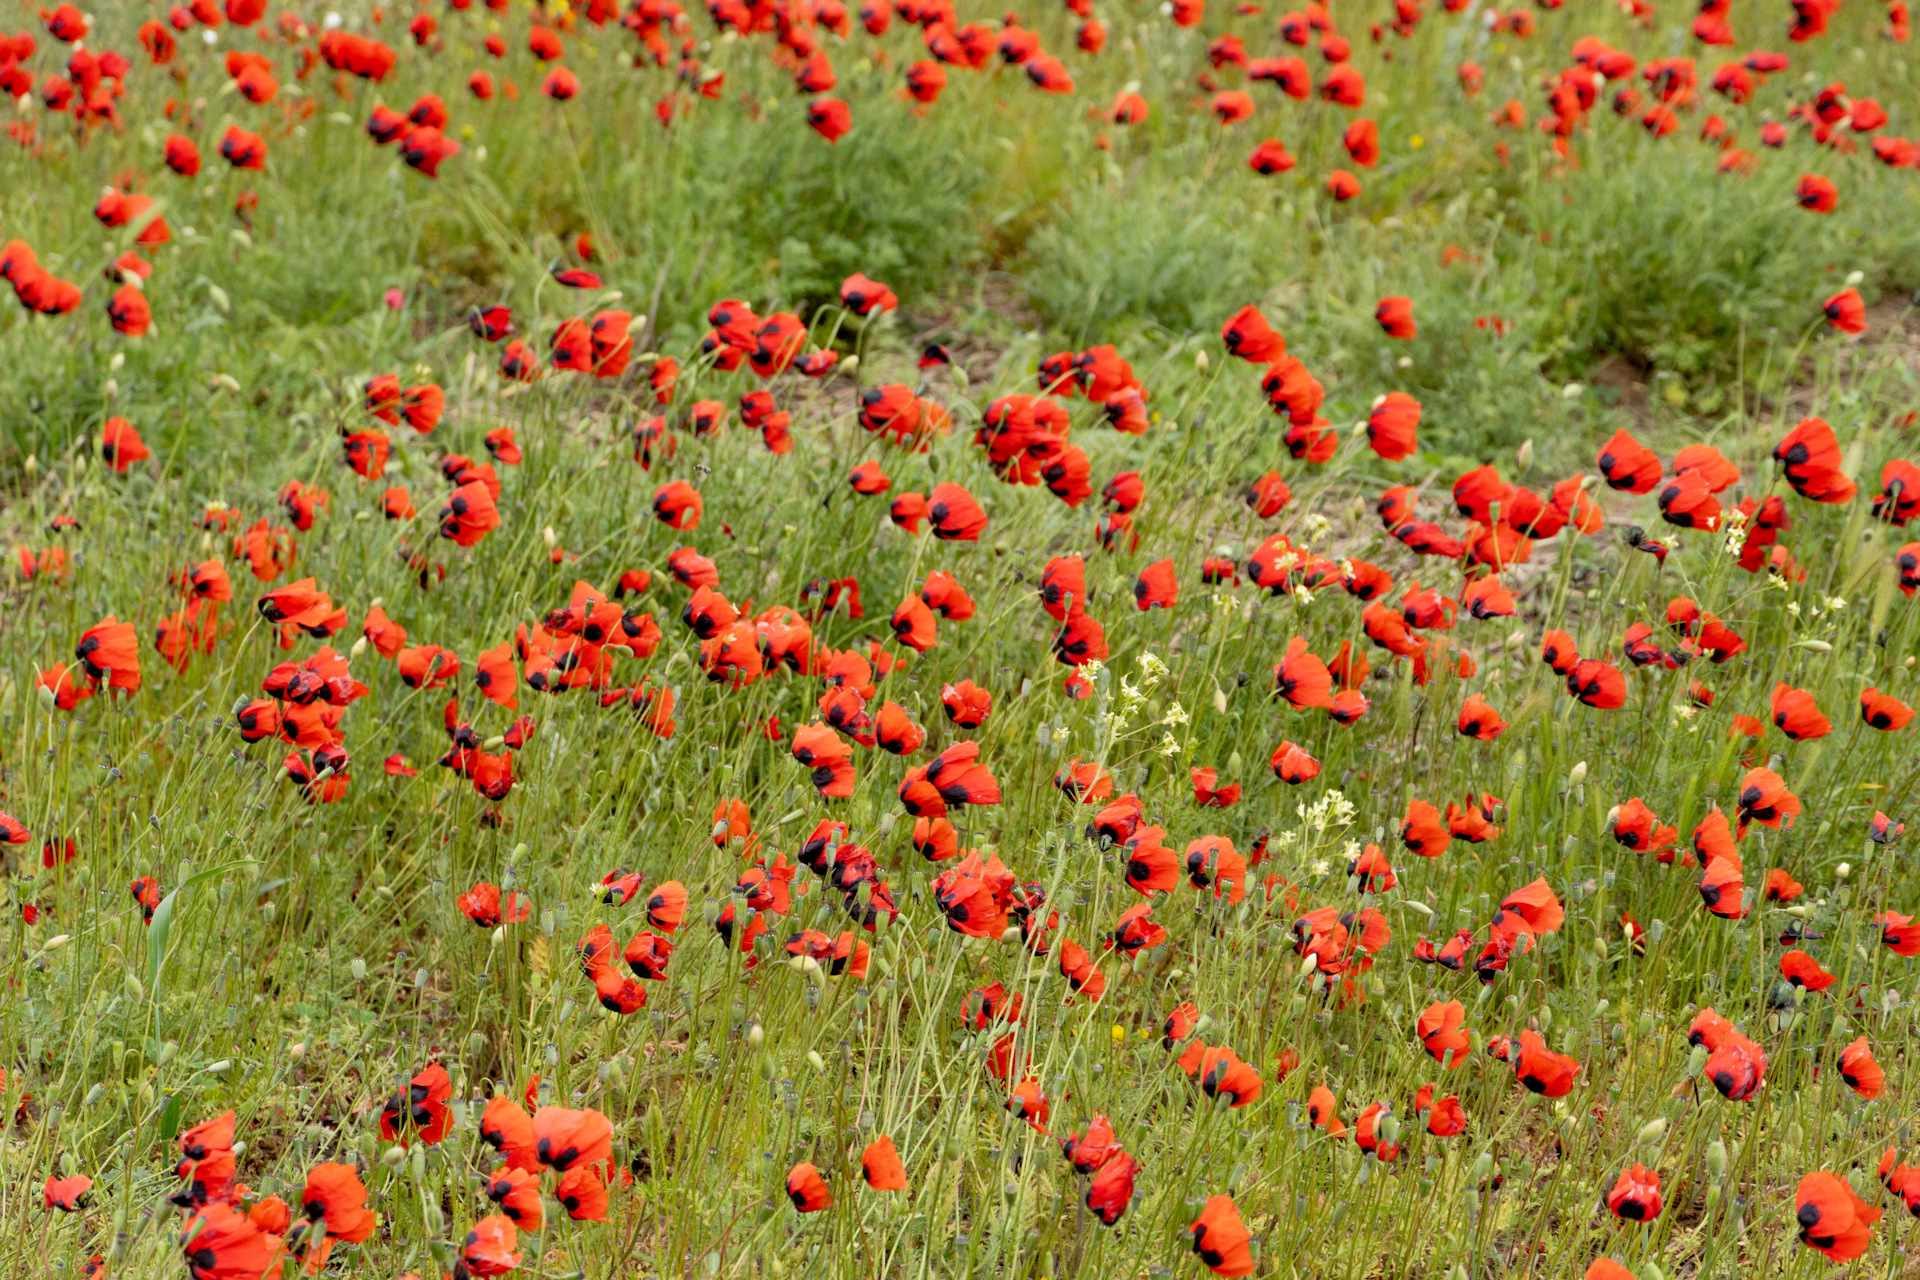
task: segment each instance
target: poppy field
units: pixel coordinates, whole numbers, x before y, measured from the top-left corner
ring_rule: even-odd
[[[17,5],[0,18],[1,279],[0,530],[9,544],[0,668],[0,848],[6,856],[0,1265],[15,1275],[265,1277],[1501,1277],[1902,1276],[1920,1203],[1914,1090],[1920,899],[1905,822],[1919,818],[1920,107],[1905,0],[1532,1],[1507,11],[1476,0],[1039,0],[1005,10],[944,0],[359,0]]]

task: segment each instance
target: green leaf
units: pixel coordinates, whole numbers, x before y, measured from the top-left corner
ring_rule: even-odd
[[[240,866],[252,865],[258,860],[242,859],[196,873],[184,881],[165,897],[156,908],[147,933],[147,961],[149,998],[158,1006],[160,994],[161,976],[173,917],[177,902],[186,890],[201,882]]]

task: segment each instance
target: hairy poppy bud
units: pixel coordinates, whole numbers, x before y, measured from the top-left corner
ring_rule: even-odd
[[[1702,1071],[1709,1056],[1709,1052],[1704,1045],[1696,1045],[1691,1048],[1686,1074],[1690,1077],[1697,1077]]]
[[[1717,1180],[1725,1176],[1728,1165],[1728,1151],[1723,1141],[1717,1137],[1708,1146],[1706,1152],[1706,1163],[1712,1177]]]
[[[403,1147],[395,1145],[389,1147],[380,1154],[380,1161],[387,1169],[396,1170],[407,1160],[407,1150]]]
[[[1644,1146],[1652,1146],[1657,1145],[1664,1139],[1668,1126],[1668,1121],[1663,1117],[1659,1117],[1640,1127],[1637,1136],[1637,1141]]]

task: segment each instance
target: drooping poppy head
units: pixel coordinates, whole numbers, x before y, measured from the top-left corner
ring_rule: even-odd
[[[1251,1274],[1255,1266],[1250,1247],[1250,1236],[1231,1197],[1222,1193],[1209,1198],[1198,1217],[1186,1231],[1191,1236],[1193,1250],[1203,1263],[1218,1276],[1231,1278]]]
[[[802,1163],[792,1167],[785,1180],[785,1190],[789,1199],[800,1213],[814,1213],[830,1207],[834,1201],[830,1191],[818,1168],[811,1163]]]
[[[508,1217],[497,1214],[479,1219],[463,1238],[455,1271],[460,1275],[489,1277],[506,1275],[520,1265],[522,1255],[514,1250],[517,1240],[517,1228]]]
[[[1659,483],[1663,470],[1659,457],[1621,427],[1602,447],[1597,457],[1597,467],[1609,487],[1634,494],[1644,494],[1652,491]]]
[[[356,1243],[371,1237],[376,1225],[375,1215],[366,1206],[368,1193],[352,1164],[328,1162],[317,1165],[309,1173],[300,1200],[301,1210],[309,1220],[325,1219],[328,1235],[349,1243]]]
[[[1375,318],[1387,336],[1394,339],[1407,340],[1416,337],[1417,331],[1411,298],[1406,296],[1391,296],[1381,300],[1376,307]],[[1369,136],[1363,136],[1367,160],[1356,154],[1354,159],[1365,167],[1371,167],[1378,154],[1377,129],[1371,121],[1361,120],[1348,128],[1347,145],[1350,154],[1354,153],[1355,130],[1365,130]]]
[[[1522,1085],[1530,1091],[1549,1098],[1559,1098],[1571,1092],[1580,1064],[1570,1057],[1550,1051],[1539,1033],[1529,1029],[1521,1033],[1512,1063],[1516,1076]]]
[[[670,935],[679,929],[684,921],[688,895],[685,885],[678,881],[667,881],[658,886],[649,897],[647,903],[647,919],[650,926]]]
[[[431,1064],[413,1077],[406,1091],[392,1095],[380,1114],[380,1134],[384,1141],[406,1140],[403,1135],[412,1134],[427,1144],[435,1144],[443,1140],[451,1129],[452,1119],[451,1107],[452,1082],[444,1066]]]
[[[1874,1058],[1867,1037],[1861,1036],[1846,1047],[1839,1056],[1839,1069],[1843,1081],[1860,1097],[1870,1101],[1878,1097],[1884,1089],[1885,1072]]]
[[[541,1107],[534,1113],[533,1126],[536,1152],[542,1164],[563,1172],[576,1167],[606,1166],[611,1160],[611,1124],[603,1114],[593,1109],[574,1110],[555,1107]]]
[[[1099,1164],[1090,1182],[1085,1200],[1087,1207],[1108,1227],[1114,1226],[1131,1205],[1139,1166],[1132,1155],[1115,1146],[1108,1157]]]
[[[1728,1028],[1717,1048],[1712,1050],[1702,1071],[1724,1098],[1736,1102],[1750,1099],[1757,1091],[1764,1079],[1766,1060],[1760,1045]]]
[[[279,1249],[248,1216],[227,1203],[214,1201],[201,1207],[183,1223],[181,1248],[192,1280],[232,1280],[264,1274],[273,1263]]]
[[[890,1136],[883,1135],[864,1148],[861,1160],[862,1174],[870,1186],[876,1191],[908,1191],[909,1186],[904,1167],[894,1142]]]

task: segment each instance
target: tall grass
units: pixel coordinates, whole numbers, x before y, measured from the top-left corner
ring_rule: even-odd
[[[706,40],[724,97],[660,128],[672,70],[633,70],[623,32],[569,33],[582,98],[564,107],[538,98],[522,13],[442,15],[447,47],[434,59],[407,50],[392,82],[304,82],[316,111],[272,138],[264,177],[220,172],[206,143],[249,108],[219,89],[218,51],[182,42],[187,82],[141,67],[121,104],[126,131],[63,138],[42,112],[43,153],[9,150],[8,234],[90,288],[86,309],[0,329],[6,525],[13,542],[72,557],[66,579],[11,580],[0,657],[4,805],[34,837],[14,853],[1,1009],[7,1106],[0,1251],[20,1274],[77,1268],[98,1251],[117,1275],[165,1275],[178,1263],[172,1171],[182,1127],[232,1107],[243,1181],[291,1200],[321,1160],[354,1162],[383,1217],[341,1273],[434,1275],[485,1211],[477,1120],[487,1096],[604,1111],[624,1170],[605,1224],[570,1222],[522,1237],[528,1273],[725,1276],[1193,1275],[1183,1233],[1208,1195],[1230,1193],[1273,1276],[1577,1275],[1593,1257],[1616,1256],[1648,1277],[1828,1274],[1794,1238],[1793,1182],[1814,1168],[1851,1172],[1870,1202],[1880,1154],[1909,1143],[1911,964],[1880,947],[1872,913],[1915,903],[1902,846],[1865,838],[1876,809],[1908,817],[1920,764],[1908,737],[1858,726],[1862,688],[1913,701],[1914,608],[1891,558],[1905,536],[1866,513],[1879,465],[1911,449],[1914,370],[1883,325],[1865,343],[1813,327],[1820,303],[1853,270],[1876,302],[1919,286],[1910,175],[1819,155],[1847,195],[1818,220],[1790,205],[1805,137],[1750,178],[1717,178],[1703,146],[1604,113],[1566,166],[1484,119],[1592,31],[1646,58],[1669,50],[1612,12],[1543,11],[1532,41],[1499,48],[1475,16],[1436,15],[1376,50],[1341,13],[1368,79],[1386,156],[1354,206],[1324,198],[1345,114],[1288,103],[1226,134],[1189,104],[1207,38],[1233,29],[1265,48],[1272,16],[1111,14],[1107,53],[1073,62],[1079,92],[1039,95],[1015,70],[954,73],[924,117],[891,98],[916,36],[828,41],[857,125],[827,146],[759,41]],[[1423,516],[1459,530],[1441,485],[1484,460],[1536,489],[1592,468],[1594,447],[1627,421],[1666,456],[1710,438],[1744,473],[1731,497],[1782,493],[1767,452],[1804,411],[1838,426],[1862,497],[1842,508],[1789,500],[1800,580],[1738,571],[1717,534],[1659,532],[1653,500],[1607,496],[1608,526],[1590,538],[1562,534],[1511,575],[1517,618],[1462,621],[1429,683],[1373,649],[1372,708],[1356,726],[1272,698],[1272,666],[1302,636],[1316,654],[1368,648],[1356,601],[1199,584],[1202,559],[1250,552],[1272,534],[1457,594],[1458,571],[1418,560],[1379,528],[1372,501],[1390,483],[1424,484]],[[1109,982],[1097,1003],[1071,998],[1053,956],[948,929],[895,786],[921,757],[859,755],[851,798],[823,801],[789,753],[791,730],[817,719],[818,678],[774,675],[743,690],[707,681],[666,556],[691,543],[715,561],[728,598],[800,607],[813,579],[859,577],[866,613],[815,624],[816,643],[863,650],[931,569],[952,571],[979,603],[879,686],[929,731],[929,750],[978,741],[1005,799],[960,812],[961,845],[1000,857],[1060,912],[1058,934],[1093,950]],[[690,368],[676,403],[729,403],[760,383],[701,365],[694,353],[715,300],[790,307],[862,359],[824,385],[773,385],[795,416],[796,451],[771,458],[751,431],[697,438],[642,473],[629,444],[652,396],[638,373],[606,385],[552,375],[524,391],[497,380],[467,307],[506,299],[532,345],[607,294],[568,295],[547,275],[591,231],[619,306],[651,313],[654,345]],[[243,745],[231,711],[284,659],[250,601],[266,585],[196,520],[213,499],[279,523],[275,493],[290,478],[332,491],[289,577],[313,575],[351,614],[343,649],[374,602],[468,664],[453,691],[412,691],[371,651],[352,662],[372,690],[345,717],[353,783],[344,800],[310,806],[283,773],[284,744]],[[449,692],[483,741],[513,718],[480,699],[468,678],[478,652],[631,568],[666,636],[617,681],[671,686],[679,731],[668,739],[589,692],[518,691],[538,727],[497,805],[436,764]],[[1101,551],[1092,506],[1000,484],[970,443],[995,396],[1031,390],[1038,358],[1116,340],[1151,393],[1152,428],[1126,437],[1073,401],[1096,482],[1138,470],[1138,552]],[[714,832],[715,806],[749,806],[762,852],[787,856],[831,817],[870,847],[901,907],[860,939],[873,948],[865,980],[789,962],[787,937],[851,927],[836,895],[803,870],[793,907],[752,949],[724,945],[711,926],[749,860],[735,832]],[[1072,760],[1099,761],[1182,849],[1203,833],[1268,855],[1239,904],[1185,886],[1152,901],[1167,942],[1127,958],[1101,951],[1121,912],[1142,900],[1052,778]],[[1751,767],[1774,759],[1805,811],[1789,831],[1754,830],[1742,842],[1749,892],[1783,867],[1808,888],[1791,908],[1758,901],[1745,921],[1702,910],[1697,872],[1624,849],[1610,811],[1637,796],[1685,836]],[[1737,629],[1749,650],[1727,665],[1631,671],[1617,712],[1575,704],[1538,659],[1548,626],[1575,635],[1584,655],[1688,595]],[[643,1011],[604,1012],[573,948],[595,923],[632,935],[646,897],[608,907],[595,884],[616,868],[690,890],[689,926]],[[1257,299],[1325,385],[1343,443],[1323,468],[1289,458],[1258,372],[1224,356],[1214,330]],[[435,184],[364,137],[373,100],[453,102],[488,22],[508,32],[520,98],[453,107],[465,148]],[[99,187],[130,167],[162,203],[175,240],[155,255],[155,332],[114,340],[100,317],[96,273],[126,246],[88,211]],[[339,432],[366,425],[360,384],[381,371],[447,388],[449,413],[432,437],[396,436],[388,481],[408,486],[422,522],[380,518],[381,485],[339,467]],[[1488,984],[1411,960],[1420,938],[1480,927],[1511,890],[1544,876],[1568,909],[1558,929]],[[1890,107],[1910,77],[1903,50],[1868,47],[1877,15],[1851,9],[1744,111],[1724,111],[1743,137],[1805,93],[1804,74],[1875,87]],[[527,456],[502,468],[504,525],[471,551],[433,539],[445,454],[484,456],[482,435],[510,424]],[[36,676],[107,612],[137,623],[144,687],[49,710]],[[1113,649],[1079,701],[1054,660],[1036,581],[1050,556],[1087,554],[1088,600]],[[1302,973],[1293,923],[1305,910],[1384,911],[1394,938],[1378,964],[1331,998]],[[222,556],[236,576],[216,651],[169,670],[150,649],[175,571]],[[909,537],[845,472],[870,455],[899,492],[965,484],[992,522],[977,544]],[[1016,1044],[1052,1103],[1047,1136],[1013,1118],[987,1062],[1003,1031],[968,1029],[962,1001],[997,980],[1025,998]],[[1192,1000],[1207,1044],[1231,1047],[1264,1077],[1257,1103],[1228,1110],[1199,1093],[1161,1043],[1161,1021]],[[1115,1229],[1053,1147],[1097,1111],[1141,1164],[1137,1197]],[[867,438],[850,388],[923,379],[952,436],[923,455]],[[430,1060],[454,1077],[457,1124],[447,1143],[402,1152],[376,1136],[379,1108]],[[1766,1048],[1765,1088],[1727,1103],[1700,1076],[1687,1027],[1711,1004]],[[1482,793],[1499,797],[1500,839],[1418,860],[1399,843],[1400,815],[1418,797],[1442,807]],[[1535,1028],[1583,1065],[1572,1094],[1545,1101],[1484,1049]],[[1378,393],[1402,388],[1422,400],[1422,454],[1383,464],[1355,429]],[[1404,1145],[1397,1162],[1309,1126],[1306,1097],[1325,1084],[1348,1122],[1389,1101]],[[1729,734],[1734,713],[1765,718],[1777,682],[1810,689],[1837,726],[1829,738]],[[1650,1225],[1610,1217],[1599,1201],[1630,1158],[1660,1170],[1669,1207]],[[210,166],[200,180],[158,167],[167,96],[199,111]],[[1473,1052],[1444,1071],[1421,1050],[1414,1021],[1429,1002],[1460,999]],[[839,280],[864,269],[906,298],[905,316],[855,325],[833,304]],[[1826,996],[1782,989],[1778,936],[1795,922],[1838,981]],[[533,912],[498,932],[474,927],[455,896],[483,879],[531,897]],[[100,422],[120,413],[139,425],[155,456],[126,475],[98,458]],[[706,514],[682,537],[650,518],[654,486],[683,478],[702,489]],[[1862,1034],[1888,1070],[1889,1091],[1860,1101],[1838,1078],[1839,1049]],[[1642,421],[1583,382],[1620,356],[1656,391]],[[891,1134],[911,1193],[883,1197],[860,1183],[859,1153]],[[95,1204],[72,1219],[42,1212],[39,1185],[52,1173],[87,1173]],[[1459,1093],[1467,1133],[1439,1140],[1415,1116],[1415,1087]],[[810,1161],[832,1184],[831,1210],[797,1215],[781,1190],[788,1168]],[[947,725],[944,685],[972,679],[995,707],[975,733]],[[1416,297],[1421,334],[1408,345],[1381,337],[1372,306],[1382,295]],[[1454,732],[1468,691],[1498,705],[1511,727],[1495,743]],[[1130,132],[1089,117],[1136,80],[1154,111]],[[1170,557],[1180,606],[1133,607],[1135,577]],[[1301,166],[1277,179],[1247,171],[1253,141],[1284,136]],[[1902,1266],[1892,1199],[1857,1275]],[[1267,759],[1284,739],[1321,762],[1316,782],[1277,781]],[[1240,500],[1270,468],[1297,496],[1263,522]],[[1399,884],[1362,894],[1347,862],[1378,843]],[[1197,806],[1187,769],[1241,782],[1230,810]],[[146,924],[126,889],[137,875],[178,894]],[[953,341],[965,372],[915,369],[928,337]],[[107,43],[126,49],[144,9],[102,9]],[[1473,56],[1489,68],[1478,98],[1461,100],[1453,68]],[[1069,19],[1026,15],[1054,51],[1072,45]],[[1670,539],[1659,564],[1624,540],[1630,523]],[[73,836],[79,857],[45,866],[41,842]],[[242,187],[259,195],[250,229],[231,214]]]

